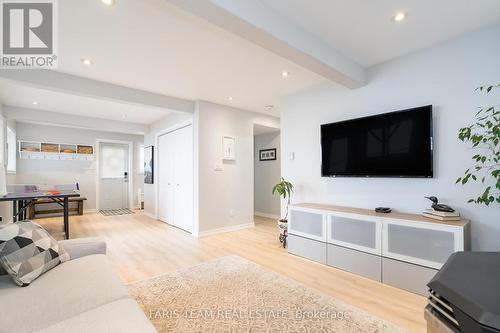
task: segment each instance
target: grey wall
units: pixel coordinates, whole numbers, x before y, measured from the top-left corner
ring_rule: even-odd
[[[286,98],[282,103],[282,158],[294,151],[295,160],[283,159],[282,168],[284,178],[289,178],[296,186],[292,202],[315,202],[373,209],[378,206],[387,206],[399,211],[419,213],[430,205],[423,195],[435,195],[443,201],[457,208],[462,215],[472,221],[472,248],[476,250],[500,250],[500,205],[496,204],[489,207],[468,204],[466,200],[483,192],[480,186],[465,186],[455,185],[455,181],[472,163],[473,150],[457,138],[459,128],[472,124],[478,106],[498,104],[500,94],[496,92],[487,96],[474,91],[480,85],[500,83],[500,25],[492,27],[371,68],[369,84],[361,88],[350,90],[331,84],[326,85]],[[434,104],[434,179],[364,178],[320,178],[320,124],[338,121],[424,105]]]
[[[199,101],[195,113],[195,168],[199,180],[198,197],[198,212],[195,208],[195,218],[198,217],[199,225],[199,232],[205,233],[215,229],[232,227],[253,223],[254,208],[253,204],[254,172],[254,163],[253,136],[254,124],[270,127],[279,128],[279,119],[274,117],[247,111],[209,102]],[[236,140],[236,161],[222,161],[222,140],[223,136],[233,136]],[[222,171],[215,170],[216,163],[222,165]]]
[[[276,195],[272,195],[272,189],[275,184],[279,182],[281,173],[280,136],[280,131],[274,132],[254,136],[254,209],[257,215],[262,214],[277,216],[280,216],[280,198]],[[259,161],[259,150],[275,148],[277,149],[277,159],[273,161]]]
[[[73,183],[77,182],[80,184],[81,194],[88,199],[85,203],[85,209],[96,209],[96,161],[66,161],[32,160],[19,159],[18,155],[17,166],[17,173],[15,177],[15,183]],[[22,123],[17,123],[17,139],[31,141],[44,141],[60,143],[70,143],[96,145],[96,139],[106,139],[113,140],[130,141],[134,142],[134,162],[132,167],[134,180],[134,206],[137,202],[137,192],[143,185],[143,175],[137,175],[137,150],[139,145],[143,143],[143,136],[89,130]]]

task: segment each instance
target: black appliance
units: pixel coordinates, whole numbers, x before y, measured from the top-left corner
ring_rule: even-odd
[[[425,177],[429,178],[433,177],[432,147],[432,105],[344,121],[321,125],[321,140],[322,160],[321,171],[323,177]]]
[[[459,332],[464,333],[500,333],[500,252],[457,252],[452,255],[441,269],[428,284],[429,292],[427,309],[436,317]]]

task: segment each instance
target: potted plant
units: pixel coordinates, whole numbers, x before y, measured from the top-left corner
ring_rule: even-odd
[[[272,194],[279,193],[277,194],[284,198],[283,199],[287,200],[285,210],[285,216],[278,221],[280,222],[287,222],[288,214],[288,207],[290,203],[290,198],[291,194],[293,191],[293,185],[282,177],[281,178],[280,182],[275,185],[272,190]]]
[[[496,106],[490,106],[486,107],[481,107],[475,116],[476,120],[474,124],[460,129],[458,138],[464,142],[469,142],[476,151],[476,154],[471,158],[475,161],[474,166],[466,170],[463,176],[458,178],[456,182],[464,185],[471,181],[476,182],[480,182],[484,188],[483,193],[476,197],[469,199],[469,203],[483,204],[487,206],[495,203],[500,204],[500,109]],[[500,89],[500,85],[495,85],[491,86],[483,86],[476,89],[482,92],[489,93],[497,89]]]
[[[293,190],[293,185],[282,177],[281,178],[280,182],[274,186],[272,190],[272,194],[278,193],[280,197],[283,197],[283,199],[287,200],[286,205],[285,212],[285,216],[278,220],[279,234],[279,240],[282,244],[284,249],[286,247],[287,229],[288,207],[290,203],[290,197]]]

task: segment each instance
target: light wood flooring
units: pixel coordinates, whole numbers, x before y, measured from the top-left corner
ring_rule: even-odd
[[[278,243],[277,227],[273,219],[256,218],[256,227],[196,239],[187,233],[162,222],[156,221],[138,212],[132,215],[106,217],[96,213],[70,217],[72,238],[99,236],[106,238],[108,246],[108,257],[124,283],[128,283],[197,264],[227,255],[238,255],[291,278],[326,294],[349,303],[396,324],[416,332],[426,332],[423,312],[426,302],[425,298],[414,294],[379,283],[359,276],[288,254]],[[35,220],[60,239],[62,235],[62,218],[48,218]]]

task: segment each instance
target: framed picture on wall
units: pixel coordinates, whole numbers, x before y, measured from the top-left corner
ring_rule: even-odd
[[[236,160],[235,148],[236,144],[236,139],[233,137],[228,136],[224,136],[223,139],[223,160],[227,160],[232,161]]]
[[[277,152],[276,148],[271,149],[259,150],[259,160],[262,161],[267,161],[276,160],[277,158],[276,156]]]
[[[154,182],[154,146],[146,146],[148,147],[144,147],[144,183],[147,184],[153,184]]]

